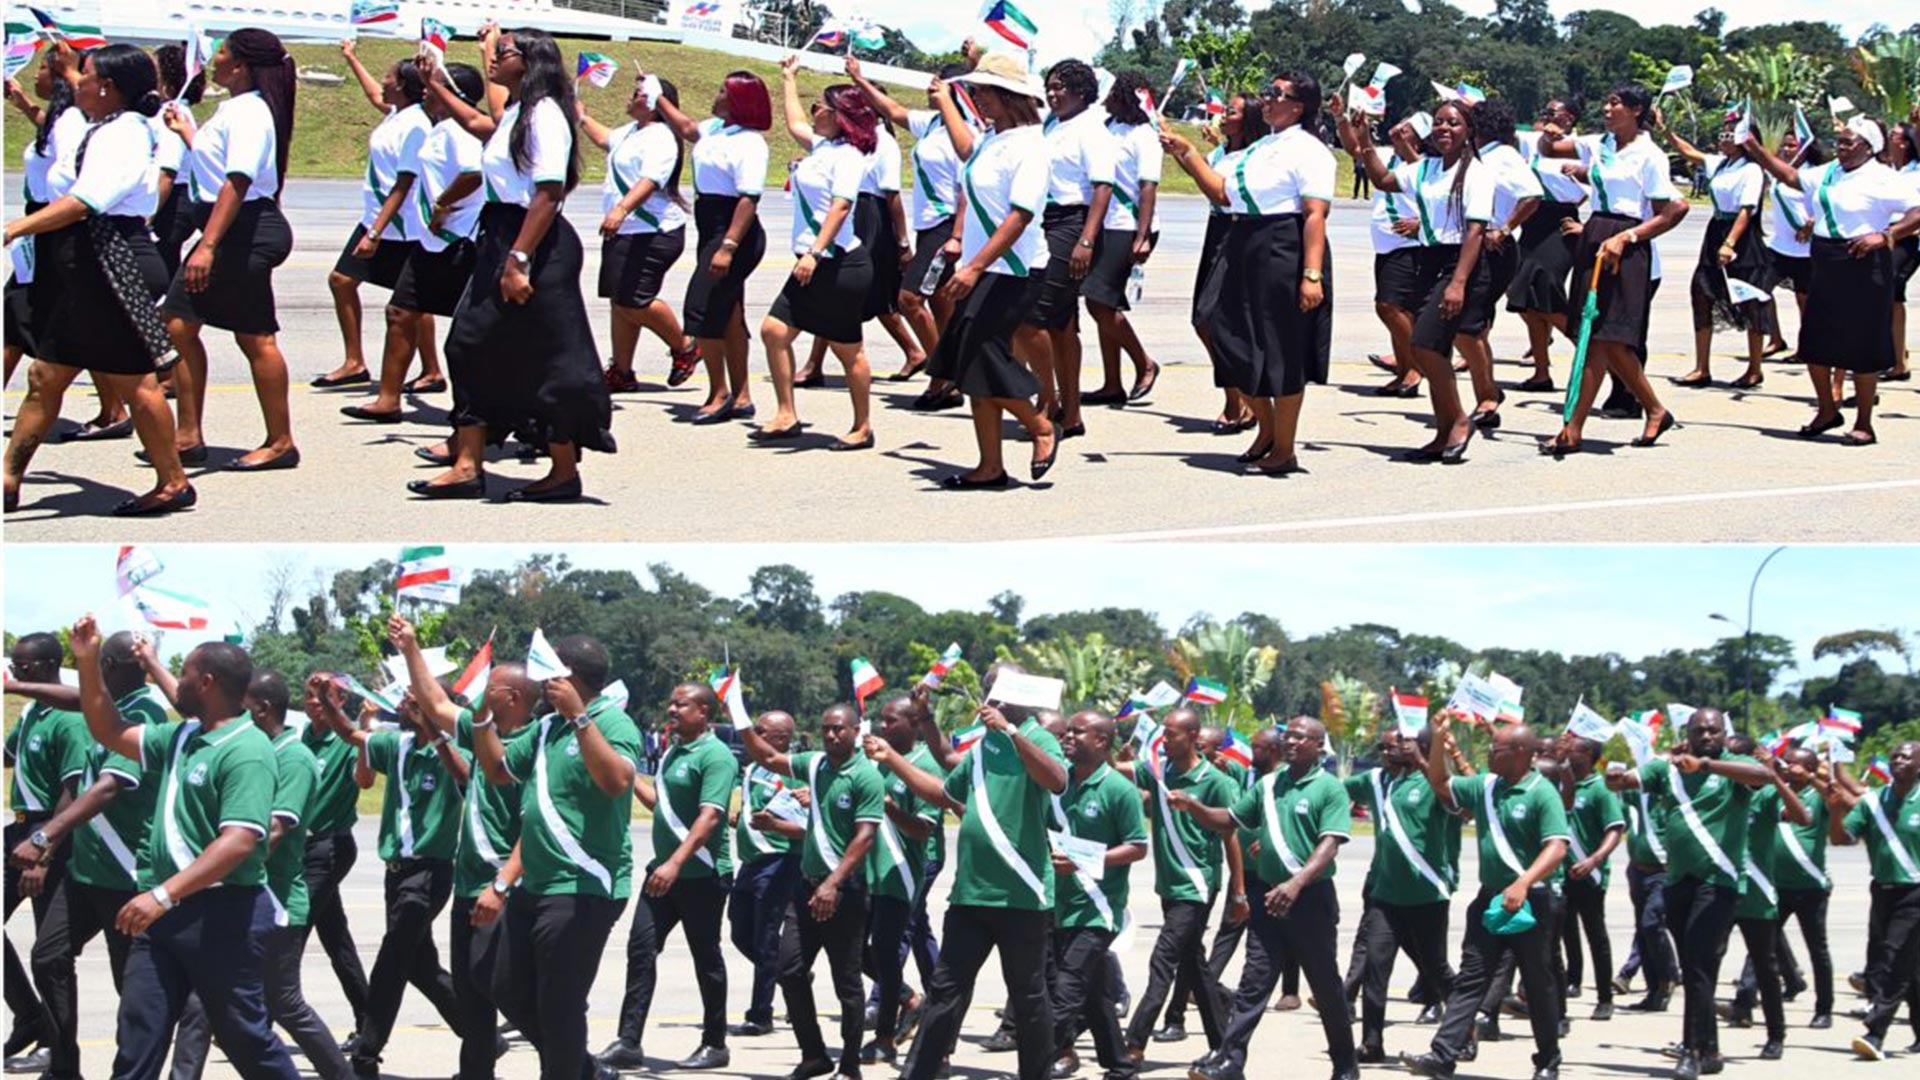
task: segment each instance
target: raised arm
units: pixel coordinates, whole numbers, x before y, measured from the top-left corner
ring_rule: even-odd
[[[634,764],[613,747],[597,724],[592,722],[578,691],[567,678],[549,680],[545,685],[547,699],[561,717],[573,728],[582,763],[598,789],[607,797],[615,797],[631,789],[635,772]]]
[[[750,726],[739,731],[744,745],[753,761],[761,767],[784,776],[793,777],[790,755],[777,750],[760,735],[754,727]]]
[[[812,128],[810,112],[802,104],[797,83],[798,55],[789,55],[782,63],[782,96],[785,120],[789,134],[804,150],[811,151],[815,142],[815,134]]]
[[[1351,115],[1345,110],[1343,102],[1337,94],[1329,108],[1336,111],[1338,135],[1343,146],[1358,167],[1364,170],[1371,184],[1378,190],[1396,193],[1402,191],[1398,180],[1374,152],[1369,124],[1355,124]]]
[[[100,670],[99,653],[102,639],[94,617],[89,614],[81,618],[71,630],[69,644],[79,675],[81,709],[92,738],[110,751],[135,761],[142,760],[142,727],[127,725],[107,690]]]
[[[419,646],[414,626],[402,616],[395,614],[388,619],[388,639],[405,660],[414,699],[422,713],[441,733],[450,735],[455,732],[461,708],[447,693],[433,675]]]
[[[1832,844],[1845,846],[1857,843],[1858,839],[1846,826],[1846,817],[1862,796],[1849,791],[1838,785],[1831,785],[1825,795],[1828,806],[1828,839]]]
[[[894,751],[886,741],[875,735],[864,736],[863,744],[866,754],[877,766],[889,769],[905,783],[911,793],[917,798],[943,810],[964,813],[965,805],[947,795],[944,781],[919,768]]]
[[[596,147],[604,151],[609,145],[611,129],[594,118],[583,104],[576,107],[576,118],[579,129]]]
[[[427,93],[435,97],[451,118],[470,134],[484,142],[496,131],[498,112],[478,109],[462,100],[453,90],[431,52],[423,48],[416,59]],[[490,62],[483,66],[483,70],[491,70]],[[494,85],[489,82],[490,93]]]
[[[1675,151],[1692,165],[1697,167],[1704,164],[1707,155],[1682,136],[1670,129],[1661,110],[1656,106],[1653,111],[1654,130],[1669,141]]]
[[[906,127],[909,122],[909,110],[891,97],[863,75],[859,59],[849,55],[845,62],[845,70],[847,75],[868,99],[876,111],[897,127]]]
[[[690,143],[696,142],[700,136],[699,125],[674,103],[663,96],[652,103],[657,118],[672,128],[683,142]]]
[[[69,711],[77,711],[82,707],[79,689],[62,683],[31,683],[14,681],[9,679],[5,686],[5,693],[16,695],[49,707]]]
[[[1431,739],[1425,764],[1425,772],[1431,788],[1442,806],[1449,812],[1457,813],[1460,807],[1451,790],[1451,777],[1448,766],[1449,752],[1453,745],[1450,716],[1443,710],[1432,719],[1433,735]]]
[[[1750,131],[1742,145],[1749,158],[1755,161],[1779,184],[1797,191],[1802,190],[1799,174],[1797,170],[1774,154],[1761,142],[1756,133]]]
[[[991,730],[1001,731],[1009,736],[1030,779],[1055,795],[1064,792],[1067,785],[1068,773],[1064,763],[1049,755],[1036,743],[1026,737],[996,708],[989,704],[982,704],[979,716]]]
[[[1710,775],[1718,775],[1749,788],[1760,788],[1776,782],[1776,774],[1770,769],[1756,762],[1746,761],[1732,761],[1722,758],[1705,758],[1682,753],[1673,755],[1673,764],[1682,772],[1704,772]]]
[[[1161,147],[1193,179],[1203,195],[1213,204],[1223,206],[1228,204],[1228,193],[1225,179],[1206,162],[1205,158],[1189,140],[1166,128],[1160,134]]]
[[[956,88],[936,77],[930,85],[932,100],[953,145],[958,158],[963,161],[970,158],[978,134],[966,121],[955,100]]]
[[[357,56],[355,39],[348,38],[340,42],[340,50],[352,73],[370,104],[377,110],[384,114],[388,111],[381,82],[371,74]]]
[[[141,664],[149,679],[161,692],[171,706],[178,709],[178,681],[171,671],[162,663],[152,642],[143,634],[135,634],[133,643],[134,655]]]

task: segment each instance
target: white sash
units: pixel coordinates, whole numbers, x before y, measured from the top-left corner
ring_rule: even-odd
[[[487,782],[483,779],[470,778],[466,799],[468,810],[468,830],[471,836],[474,850],[482,859],[497,870],[503,868],[504,860],[493,847],[486,829],[481,811],[481,786]]]
[[[821,849],[824,861],[830,871],[837,867],[844,853],[834,845],[825,827],[825,799],[817,780],[818,769],[824,757],[823,752],[812,757],[809,763],[809,786],[812,796],[809,801],[810,809],[810,825],[816,845]]]
[[[1648,794],[1643,787],[1637,790],[1640,813],[1641,825],[1647,842],[1656,858],[1664,865],[1667,861],[1667,852],[1660,839],[1652,817]]]
[[[279,898],[273,891],[270,886],[263,889],[269,899],[273,912],[274,926],[281,927],[289,926],[290,920],[289,913]]]
[[[1801,843],[1796,831],[1790,823],[1783,820],[1777,824],[1783,846],[1808,876],[1818,883],[1821,888],[1830,888],[1831,882],[1824,872],[1812,860],[1809,853]]]
[[[542,719],[537,737],[534,785],[537,805],[544,823],[564,853],[581,869],[593,877],[610,896],[613,891],[612,875],[605,866],[588,853],[569,829],[553,801],[546,769],[547,745],[546,737],[555,718],[551,713]]]
[[[1274,794],[1280,770],[1276,769],[1262,778],[1262,805],[1267,831],[1276,854],[1291,877],[1302,873],[1304,865],[1290,850],[1281,829]]]
[[[1721,871],[1737,881],[1740,876],[1729,857],[1705,827],[1684,784],[1684,774],[1669,764],[1669,784],[1686,823],[1710,858]]]
[[[1483,790],[1486,817],[1491,837],[1495,845],[1496,851],[1503,863],[1516,875],[1524,876],[1527,868],[1521,864],[1510,844],[1499,817],[1494,797],[1494,787],[1500,781],[1490,774],[1485,779]]]
[[[1911,883],[1920,883],[1920,869],[1902,844],[1885,812],[1883,801],[1891,796],[1893,787],[1889,785],[1882,788],[1878,794],[1870,794],[1866,798],[1870,813],[1897,863]]]
[[[984,761],[987,740],[999,733],[989,732],[974,746],[972,767],[973,793],[968,809],[969,813],[978,813],[979,819],[989,841],[1001,858],[1032,891],[1043,907],[1051,905],[1047,887],[1014,847],[997,820],[988,794]]]
[[[1771,881],[1753,859],[1750,852],[1743,855],[1743,868],[1748,876],[1758,888],[1769,904],[1778,904],[1777,890]]]
[[[200,727],[199,720],[190,720],[183,723],[175,736],[167,764],[167,781],[162,796],[161,826],[164,840],[176,871],[184,870],[197,856],[180,831],[177,819],[177,807],[181,761],[185,743]]]
[[[754,812],[752,807],[751,790],[752,779],[757,766],[749,762],[742,773],[741,800],[741,827],[750,842],[763,854],[772,854],[774,849],[761,832],[752,826],[751,819]]]
[[[415,841],[411,818],[411,802],[404,775],[405,764],[412,747],[414,737],[411,731],[400,735],[397,741],[397,749],[393,780],[398,792],[400,803],[398,817],[398,826],[402,857],[412,857]]]
[[[672,757],[683,748],[676,744],[663,757],[658,773],[656,789],[656,810],[677,840],[684,843],[689,834],[689,828],[672,808],[665,780]],[[694,851],[697,858],[710,868],[717,869],[714,859],[704,843]]]
[[[137,864],[134,856],[105,814],[101,812],[92,816],[87,823],[130,880],[137,878]],[[89,788],[101,778],[99,773],[89,769],[90,774],[85,786]]]
[[[1168,802],[1168,790],[1160,772],[1153,771],[1158,796],[1157,803],[1160,813],[1162,826],[1167,836],[1176,860],[1195,887],[1210,903],[1213,891],[1208,887],[1204,872],[1200,869],[1176,828]],[[1151,768],[1150,763],[1142,762],[1141,767]]]
[[[1381,770],[1377,768],[1372,771],[1371,777],[1376,803],[1392,837],[1403,855],[1421,876],[1437,890],[1442,898],[1450,897],[1451,889],[1435,871],[1406,835],[1391,800],[1391,789],[1384,785],[1380,778]]]
[[[1110,903],[1101,889],[1100,883],[1076,866],[1074,873],[1075,880],[1093,904],[1110,931],[1118,931],[1118,925]],[[1072,835],[1070,819],[1066,813],[1060,796],[1053,795],[1052,806],[1062,831]]]

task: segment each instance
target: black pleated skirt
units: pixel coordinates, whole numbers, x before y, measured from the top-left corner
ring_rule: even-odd
[[[1522,226],[1518,241],[1518,261],[1514,277],[1506,292],[1508,310],[1518,312],[1532,311],[1550,315],[1559,314],[1577,315],[1578,309],[1569,305],[1569,276],[1574,266],[1579,237],[1561,234],[1561,223],[1569,219],[1578,220],[1578,204],[1543,202]]]
[[[30,282],[15,281],[9,264],[9,275],[4,290],[4,343],[9,348],[18,348],[28,357],[38,356],[38,346],[33,335],[33,314]],[[29,237],[26,242],[32,246],[34,264],[37,271],[39,263],[39,237]],[[29,201],[24,205],[22,216],[35,213],[47,204]]]
[[[725,337],[735,310],[743,303],[745,283],[763,259],[766,251],[766,233],[757,216],[735,250],[729,271],[724,277],[716,278],[709,268],[729,229],[738,199],[730,196],[702,195],[695,201],[694,212],[698,241],[697,259],[689,279],[682,312],[686,332],[695,338],[718,339]]]
[[[1601,273],[1597,314],[1591,340],[1625,345],[1644,352],[1652,294],[1652,255],[1649,243],[1643,242],[1628,246],[1616,271]],[[1611,213],[1597,213],[1588,219],[1577,244],[1568,295],[1569,329],[1577,333],[1578,322],[1586,300],[1594,262],[1602,244],[1612,236],[1641,224],[1640,219]]]
[[[271,272],[290,256],[294,234],[278,204],[270,199],[245,201],[214,253],[214,263],[207,287],[199,293],[187,291],[183,277],[176,272],[163,305],[163,313],[239,334],[274,334],[279,330]],[[203,229],[212,212],[212,204],[192,203],[193,229]]]
[[[440,316],[452,316],[472,277],[476,247],[473,241],[462,239],[432,253],[416,243],[393,288],[389,303],[398,309]]]
[[[1757,301],[1736,305],[1732,302],[1727,278],[1732,277],[1762,289],[1766,288],[1770,267],[1758,216],[1751,217],[1747,228],[1735,245],[1734,259],[1723,268],[1718,260],[1718,252],[1730,232],[1735,217],[1715,213],[1707,225],[1690,285],[1695,330],[1716,328],[1745,330],[1750,326],[1764,326],[1767,313],[1758,309],[1767,306]]]
[[[952,236],[952,223],[950,218],[916,233],[914,257],[902,272],[899,290],[924,294],[922,287],[934,261],[941,249]],[[943,285],[951,278],[954,267],[951,260],[940,276],[938,285]]]
[[[1330,252],[1322,254],[1324,302],[1311,312],[1300,312],[1298,298],[1303,269],[1303,215],[1235,216],[1204,290],[1204,316],[1217,360],[1216,383],[1255,397],[1278,397],[1302,393],[1307,383],[1326,383],[1329,369],[1333,321],[1334,288]]]
[[[1094,260],[1082,285],[1082,294],[1088,302],[1121,311],[1131,310],[1126,289],[1134,266],[1132,250],[1136,234],[1133,230],[1109,230],[1102,231]],[[1152,240],[1157,246],[1157,234],[1152,234]]]
[[[357,224],[347,240],[333,268],[334,272],[364,283],[387,289],[394,288],[411,254],[419,248],[418,241],[384,239],[378,244],[372,257],[364,260],[353,253],[368,231],[364,224]]]
[[[1041,293],[1028,316],[1030,323],[1045,329],[1056,330],[1065,328],[1077,319],[1082,280],[1074,278],[1071,271],[1071,258],[1086,223],[1089,208],[1085,205],[1067,206],[1049,205],[1044,212],[1042,224],[1049,253],[1049,262],[1044,270]],[[1100,255],[1096,239],[1095,262]]]
[[[156,370],[153,356],[109,283],[86,220],[40,237],[32,300],[34,321],[32,335],[38,347],[37,357],[72,367],[109,374],[140,375]],[[169,278],[144,218],[118,215],[105,219],[131,246],[136,267],[154,304],[166,293]]]
[[[1847,241],[1815,238],[1810,242],[1810,269],[1805,310],[1798,343],[1797,359],[1812,365],[1844,369],[1859,374],[1875,374],[1893,369],[1897,360],[1890,319],[1895,292],[1892,252],[1883,248],[1861,259],[1850,256]]]
[[[835,344],[857,344],[863,341],[864,303],[871,291],[875,275],[873,255],[863,246],[851,253],[818,260],[810,281],[803,286],[791,273],[768,313],[769,317]]]
[[[685,245],[685,229],[679,228],[670,231],[620,234],[604,241],[598,281],[598,295],[617,305],[636,308],[645,308],[659,296],[666,275],[683,253]]]
[[[1517,274],[1521,255],[1515,244],[1510,240],[1496,249],[1483,243],[1469,284],[1467,305],[1458,328],[1461,333],[1478,336],[1490,330],[1496,319],[1501,299],[1505,296]]]
[[[1224,242],[1231,224],[1231,216],[1223,213],[1209,212],[1192,290],[1192,300],[1190,308],[1190,320],[1196,326],[1201,325],[1201,300],[1208,276]]]
[[[484,426],[493,441],[515,433],[537,445],[569,442],[582,448],[611,453],[617,448],[610,429],[611,406],[580,285],[584,255],[578,236],[564,216],[557,215],[531,258],[529,273],[534,292],[526,304],[507,303],[500,294],[501,271],[527,212],[523,206],[491,202],[482,210],[472,280],[458,307],[444,347],[455,394],[451,423],[457,426]]]
[[[899,258],[900,241],[886,197],[863,193],[858,198],[855,208],[855,232],[869,256],[871,267],[871,281],[863,302],[862,313],[868,319],[898,313],[898,294],[903,276]]]
[[[1013,355],[1012,335],[1028,318],[1044,287],[1042,274],[1032,273],[1022,277],[990,272],[982,274],[979,283],[957,306],[942,335],[928,366],[931,377],[954,382],[964,394],[974,398],[1029,399],[1039,392],[1038,382],[1028,367]]]
[[[1415,245],[1376,255],[1374,261],[1375,300],[1410,312],[1419,312],[1431,290],[1431,266],[1430,249]]]

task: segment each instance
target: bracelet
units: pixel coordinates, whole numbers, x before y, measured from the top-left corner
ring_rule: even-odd
[[[164,913],[173,910],[177,903],[163,884],[155,886],[150,890],[150,894],[161,908]]]
[[[495,723],[494,718],[489,714],[485,720],[476,720],[470,721],[470,725],[474,730],[478,730],[492,728]]]

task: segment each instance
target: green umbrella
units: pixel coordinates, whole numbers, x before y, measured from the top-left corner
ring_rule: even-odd
[[[1596,254],[1592,273],[1582,313],[1580,327],[1563,409],[1563,422],[1571,423],[1580,393],[1593,325],[1598,316],[1598,287],[1603,265],[1603,256]]]

